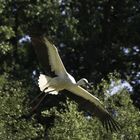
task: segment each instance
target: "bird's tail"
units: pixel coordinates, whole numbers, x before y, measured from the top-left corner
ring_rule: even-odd
[[[52,78],[43,74],[40,74],[38,81],[38,84],[41,91],[51,94],[53,94],[57,95],[58,93],[59,92],[55,91],[55,89],[50,86],[50,82]]]

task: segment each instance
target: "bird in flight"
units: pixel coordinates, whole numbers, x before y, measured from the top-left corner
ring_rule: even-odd
[[[41,73],[38,80],[38,84],[41,91],[46,93],[45,94],[44,97],[41,99],[36,107],[38,106],[47,94],[52,94],[57,95],[59,91],[64,90],[64,89],[69,91],[74,94],[81,97],[86,100],[90,102],[96,110],[95,114],[99,119],[102,123],[104,127],[108,130],[112,131],[116,131],[120,130],[120,126],[117,121],[116,122],[113,118],[105,108],[101,101],[96,97],[90,93],[85,89],[80,86],[87,84],[88,86],[89,84],[87,80],[88,79],[83,78],[77,82],[76,81],[73,76],[68,73],[59,55],[58,50],[55,46],[55,45],[50,42],[46,37],[32,37],[32,43],[35,50],[37,56],[44,69],[46,69],[50,66],[51,68],[50,73],[55,73],[50,76],[42,74]],[[39,97],[41,95],[38,95],[35,99]],[[49,66],[48,64],[49,61]]]

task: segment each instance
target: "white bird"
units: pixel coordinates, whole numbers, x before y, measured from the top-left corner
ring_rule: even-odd
[[[89,84],[88,83],[87,79],[83,78],[77,82],[76,81],[73,76],[70,75],[65,68],[59,55],[57,48],[51,43],[50,43],[46,37],[32,37],[32,43],[36,52],[37,55],[42,64],[44,69],[47,69],[48,65],[47,66],[48,62],[45,61],[50,61],[49,62],[49,63],[51,67],[51,72],[54,72],[55,74],[56,75],[51,77],[43,74],[40,74],[38,82],[40,90],[46,93],[57,95],[59,91],[66,89],[67,90],[74,94],[83,98],[86,100],[88,100],[96,109],[96,116],[100,119],[103,124],[107,129],[107,130],[116,131],[120,130],[120,125],[113,119],[109,113],[105,108],[101,101],[96,97],[88,92],[88,91],[81,87],[81,85],[85,84]],[[48,54],[48,60],[47,59],[46,57]],[[44,99],[40,99],[42,100],[38,103],[40,104],[40,102]],[[44,60],[44,56],[46,59],[46,60]]]

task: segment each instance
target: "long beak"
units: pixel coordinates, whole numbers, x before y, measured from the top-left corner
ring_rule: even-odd
[[[86,83],[87,88],[93,89],[94,88],[90,85],[92,84]]]

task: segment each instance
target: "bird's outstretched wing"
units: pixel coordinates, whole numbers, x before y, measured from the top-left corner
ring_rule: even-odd
[[[109,113],[104,107],[103,105],[98,98],[97,98],[81,87],[79,86],[75,86],[73,87],[67,88],[67,90],[89,101],[90,101],[95,108],[94,110],[95,112],[93,113],[97,113],[95,115],[99,118],[103,125],[107,130],[108,131],[109,129],[112,133],[112,131],[116,131],[120,130],[120,125],[113,119]]]
[[[51,71],[55,73],[55,74],[59,76],[63,76],[67,73],[62,61],[59,55],[57,48],[51,43],[50,43],[46,37],[32,37],[32,42],[34,47],[36,51],[36,53],[40,61],[40,62],[44,68],[44,69],[48,67],[47,62],[49,59],[49,63],[51,67]]]

